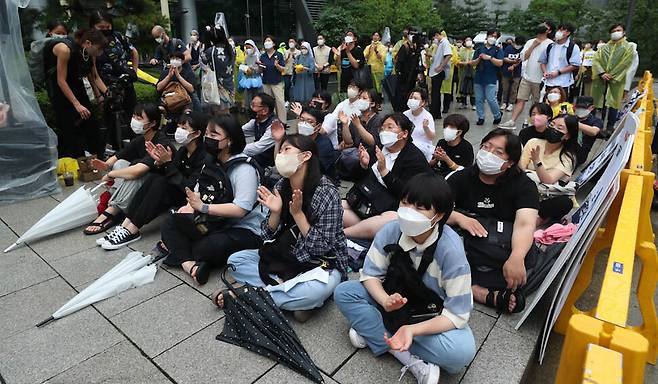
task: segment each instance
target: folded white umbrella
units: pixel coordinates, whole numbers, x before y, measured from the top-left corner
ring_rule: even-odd
[[[37,327],[42,326],[52,321],[68,315],[97,302],[117,295],[124,291],[150,283],[154,280],[158,267],[157,260],[149,255],[144,255],[140,252],[131,252],[118,264],[93,283],[84,289],[55,312],[52,316],[38,324]]]
[[[92,221],[98,216],[97,209],[97,199],[93,193],[104,184],[88,189],[84,185],[60,203],[23,234],[16,242],[4,250],[4,253],[11,251],[23,243],[35,240],[81,226]]]

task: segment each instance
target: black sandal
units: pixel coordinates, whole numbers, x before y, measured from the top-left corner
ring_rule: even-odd
[[[228,289],[219,289],[215,291],[214,291],[211,297],[212,302],[216,307],[220,309],[224,309],[224,305],[220,306],[218,302],[218,299],[221,294],[223,298],[230,293]]]
[[[196,262],[190,270],[190,274],[196,282],[200,285],[204,285],[208,281],[210,273],[211,268],[209,263],[205,262]],[[191,275],[193,271],[195,271],[195,275]],[[195,269],[196,266],[196,271]]]
[[[90,230],[86,228],[82,231],[86,235],[97,235],[105,231],[116,223],[118,218],[117,215],[112,214],[106,211],[104,211],[101,215],[105,216],[105,219],[98,223],[94,223],[95,220],[90,223],[87,227],[93,226],[100,228],[97,230]]]
[[[489,288],[489,290],[485,300],[485,304],[496,309],[498,313],[502,313],[511,314],[520,312],[524,310],[526,302],[525,300],[525,296],[520,290],[514,291],[508,289],[497,291]],[[509,302],[512,295],[516,296],[516,304],[514,308],[510,313],[509,308]]]

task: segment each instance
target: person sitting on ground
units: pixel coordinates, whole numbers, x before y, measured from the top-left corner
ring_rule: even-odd
[[[536,184],[521,171],[518,165],[521,158],[521,145],[517,136],[508,131],[498,128],[491,131],[483,138],[473,166],[457,172],[447,179],[455,198],[455,209],[448,220],[448,224],[461,228],[465,233],[465,246],[467,237],[478,238],[488,238],[488,233],[482,223],[490,221],[505,227],[512,225],[511,251],[504,261],[480,254],[470,254],[467,247],[467,256],[471,267],[473,296],[476,301],[497,308],[501,311],[512,313],[522,311],[525,305],[525,297],[519,290],[526,282],[526,270],[534,266],[536,253],[529,252],[533,246],[533,239],[539,206],[539,198]]]
[[[310,137],[316,143],[322,174],[326,176],[333,181],[338,182],[336,174],[335,164],[339,154],[333,147],[329,138],[324,135],[320,134],[320,132],[324,118],[324,113],[317,109],[304,108],[298,120],[298,134]],[[281,125],[274,125],[272,128],[272,136],[276,143],[275,152],[277,153],[285,138],[285,128]]]
[[[473,149],[471,143],[464,138],[465,134],[469,131],[469,122],[467,118],[460,114],[452,114],[445,117],[443,121],[443,139],[439,140],[434,151],[433,157],[429,163],[430,167],[434,168],[439,174],[445,177],[452,172],[457,170],[461,167],[469,167],[473,164],[474,156]]]
[[[248,156],[252,157],[258,162],[261,167],[269,167],[274,165],[274,142],[271,132],[271,126],[274,121],[279,121],[275,114],[276,103],[273,97],[264,93],[259,93],[251,101],[250,108],[255,117],[242,126],[245,136],[254,136],[254,142],[247,144],[244,149],[243,153]]]
[[[425,109],[427,102],[427,93],[424,89],[416,88],[410,94],[407,102],[408,110],[403,113],[414,125],[414,129],[412,134],[413,142],[423,153],[427,161],[431,160],[434,149],[433,141],[436,136],[434,119],[431,113]]]
[[[549,104],[553,112],[553,117],[557,117],[559,115],[569,114],[572,115],[574,114],[573,105],[567,101],[567,97],[566,93],[564,89],[560,87],[554,87],[548,91],[545,97],[544,102]]]
[[[524,147],[519,165],[522,170],[530,171],[531,177],[535,182],[547,185],[558,184],[566,184],[574,172],[577,159],[578,145],[579,122],[577,116],[567,115],[561,115],[551,121],[549,128],[545,131],[545,139],[530,139]],[[573,208],[573,200],[568,196],[564,195],[541,199],[539,206],[539,217],[544,222],[558,222]]]
[[[363,145],[359,145],[359,166],[354,169],[352,178],[355,182],[346,199],[342,203],[344,209],[343,222],[346,236],[361,239],[373,239],[376,233],[387,223],[396,218],[396,210],[400,200],[402,191],[409,179],[419,173],[432,172],[422,152],[414,144],[411,137],[414,128],[413,124],[404,114],[395,113],[386,116],[379,134],[383,149],[376,146],[371,150],[367,150]]]
[[[268,288],[275,304],[283,310],[294,311],[295,319],[301,322],[308,320],[312,309],[319,308],[332,295],[335,288],[341,281],[347,280],[347,255],[346,240],[342,230],[340,196],[337,188],[332,181],[321,174],[317,145],[310,137],[294,134],[285,137],[276,159],[277,170],[284,178],[277,183],[273,193],[264,186],[258,188],[258,201],[269,210],[267,217],[261,224],[261,236],[267,243],[260,249],[250,249],[235,253],[229,257],[228,264],[233,266],[231,273],[238,282],[258,286],[275,285]],[[326,278],[324,282],[314,279],[310,280],[295,274],[321,266]],[[213,301],[219,308],[223,308],[225,291],[217,291],[212,297]],[[297,277],[296,285],[287,290],[277,288],[278,283]],[[284,268],[275,269],[275,264],[286,264]]]
[[[443,179],[430,174],[413,176],[404,189],[396,220],[385,225],[377,234],[367,254],[359,281],[342,282],[336,289],[334,297],[337,306],[350,323],[349,338],[355,348],[369,347],[375,355],[391,354],[412,372],[420,383],[439,383],[440,367],[452,374],[460,372],[475,356],[475,341],[468,322],[472,310],[471,277],[469,266],[460,237],[445,223],[453,208],[453,198],[450,188]],[[390,318],[401,311],[421,308],[427,313],[427,302],[440,304],[439,311],[430,312],[433,316],[417,320],[405,319],[395,322]],[[402,279],[398,268],[404,265],[416,280]],[[391,252],[391,246],[398,248]]]
[[[102,248],[106,250],[115,250],[141,239],[140,229],[168,209],[174,207],[178,208],[186,204],[186,195],[185,188],[193,189],[202,167],[206,160],[206,154],[203,141],[208,120],[206,115],[196,112],[189,112],[182,115],[178,122],[178,127],[175,133],[175,140],[181,147],[177,152],[160,144],[156,145],[150,142],[146,142],[146,151],[154,161],[155,171],[149,173],[146,179],[131,201],[122,224],[98,241]]]
[[[317,109],[321,111],[326,114],[330,113],[330,109],[332,102],[332,97],[330,93],[326,91],[320,90],[316,90],[313,94],[311,99],[308,103],[308,108]],[[290,103],[290,110],[298,117],[300,116],[304,107],[303,103],[296,102]]]
[[[522,145],[524,146],[529,140],[533,138],[544,139],[546,130],[549,122],[552,118],[553,113],[551,107],[545,103],[536,103],[529,109],[529,126],[521,130],[518,135]]]
[[[595,110],[593,98],[590,96],[581,96],[576,99],[575,108],[575,113],[579,121],[579,132],[578,136],[579,150],[577,156],[577,160],[576,167],[586,162],[590,152],[597,138],[601,133],[603,129],[603,120],[597,117],[594,112]]]
[[[360,116],[362,112],[368,109],[368,104],[360,99],[361,92],[364,90],[354,81],[352,81],[347,88],[347,98],[336,105],[335,109],[325,117],[321,133],[326,135],[331,139],[332,143],[336,149],[340,149],[338,137],[338,124],[340,121],[340,112],[344,113],[346,116],[351,117],[355,115]]]
[[[83,232],[87,235],[96,235],[102,233],[120,222],[123,214],[128,208],[132,199],[147,178],[143,177],[151,171],[156,169],[155,160],[147,153],[146,146],[147,141],[156,146],[160,145],[165,148],[174,149],[168,138],[160,129],[161,111],[155,104],[138,104],[135,109],[131,122],[131,127],[136,136],[120,151],[105,161],[96,159],[92,160],[92,166],[99,171],[109,171],[103,178],[103,182],[114,182],[109,191],[111,195],[108,206]]]
[[[257,197],[256,193],[259,183],[259,171],[242,152],[246,143],[244,134],[235,118],[229,115],[221,115],[212,118],[208,124],[205,136],[205,149],[209,156],[197,182],[199,192],[193,192],[190,188],[186,188],[187,204],[176,213],[168,217],[161,228],[162,242],[156,247],[168,254],[164,263],[171,266],[180,266],[200,285],[205,284],[208,280],[211,269],[224,267],[230,255],[240,250],[260,247],[262,243],[259,233],[259,224],[264,217],[262,211],[256,207]],[[226,175],[223,181],[219,175]],[[221,185],[228,186],[229,188],[225,190]],[[208,177],[213,179],[208,185]]]

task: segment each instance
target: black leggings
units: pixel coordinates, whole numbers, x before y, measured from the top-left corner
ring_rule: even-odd
[[[566,196],[557,196],[541,201],[539,207],[539,214],[540,218],[545,219],[549,219],[558,221],[562,219],[573,207],[573,202],[570,197]]]
[[[248,229],[240,228],[229,228],[212,232],[204,236],[192,235],[193,231],[181,231],[179,226],[182,222],[175,220],[174,215],[170,215],[163,224],[161,228],[162,240],[170,253],[164,263],[171,266],[177,266],[187,261],[201,261],[208,262],[219,268],[225,266],[228,259],[232,254],[245,249],[258,249],[262,244],[261,238]],[[189,221],[189,225],[193,226],[192,214],[184,214]]]
[[[182,206],[186,204],[186,195],[179,186],[170,183],[168,179],[161,175],[150,173],[145,176],[146,179],[141,187],[134,196],[128,208],[127,216],[136,227],[140,228],[153,220],[159,215],[164,212],[169,208]]]

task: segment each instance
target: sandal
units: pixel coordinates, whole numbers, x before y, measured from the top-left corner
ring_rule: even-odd
[[[229,290],[227,289],[219,289],[215,291],[214,291],[211,297],[212,302],[216,307],[220,309],[224,309],[224,305],[220,306],[218,302],[218,299],[221,294],[222,298],[229,294]]]
[[[190,274],[196,282],[200,285],[204,285],[208,281],[210,273],[211,268],[209,263],[205,262],[196,262],[190,270]],[[192,274],[194,270],[194,275]]]
[[[106,217],[100,222],[96,223],[95,220],[88,225],[82,232],[86,235],[96,235],[104,232],[115,224],[118,220],[118,216],[105,211],[101,215]],[[90,227],[97,227],[97,230],[93,230],[87,229]]]
[[[496,309],[498,313],[502,313],[511,314],[520,312],[525,309],[525,295],[520,290],[514,291],[508,289],[501,291],[497,291],[490,288],[485,300],[485,304]],[[516,304],[514,308],[510,313],[509,308],[509,302],[512,295],[516,298]]]

